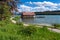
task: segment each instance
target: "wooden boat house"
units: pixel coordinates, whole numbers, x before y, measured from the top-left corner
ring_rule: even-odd
[[[23,12],[21,16],[23,18],[34,18],[35,14],[34,12]]]

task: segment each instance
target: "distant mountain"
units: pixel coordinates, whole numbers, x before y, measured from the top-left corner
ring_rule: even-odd
[[[60,15],[60,10],[56,11],[51,11],[39,12],[35,12],[36,15]]]

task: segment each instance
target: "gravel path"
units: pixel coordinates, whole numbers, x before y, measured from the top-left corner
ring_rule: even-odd
[[[17,22],[14,20],[12,19],[15,17],[11,17],[10,19],[12,23],[16,24]],[[22,24],[25,26],[29,26],[29,24]]]
[[[12,23],[16,24],[16,21],[12,19],[15,17],[11,17],[10,19]]]
[[[60,33],[60,30],[58,29],[47,28],[50,30],[55,32]]]

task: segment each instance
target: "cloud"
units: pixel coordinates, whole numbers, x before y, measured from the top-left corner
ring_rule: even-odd
[[[31,2],[26,2],[26,4],[29,4],[31,5],[25,5],[25,4],[21,5],[20,6],[21,9],[19,10],[23,11],[27,11],[34,12],[38,12],[49,11],[60,10],[60,3],[55,3],[47,1],[41,2],[33,2],[29,1]],[[34,6],[31,6],[32,5]]]
[[[20,9],[17,10],[24,11],[30,11],[31,7],[24,5],[20,5]]]
[[[55,3],[45,1],[43,2],[33,2],[34,4],[39,5],[50,6],[57,6],[57,4]]]

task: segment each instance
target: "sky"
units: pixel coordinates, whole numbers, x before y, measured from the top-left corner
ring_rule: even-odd
[[[60,1],[58,0],[19,0],[23,3],[21,4],[19,4],[18,7],[19,12],[40,12],[47,11],[51,11],[60,10]]]

